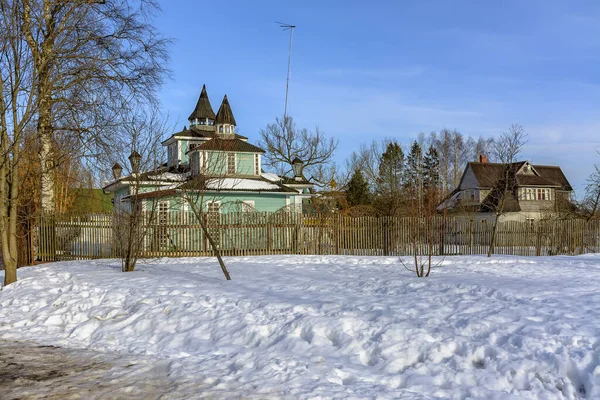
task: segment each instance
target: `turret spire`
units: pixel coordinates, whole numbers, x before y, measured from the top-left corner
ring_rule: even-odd
[[[188,119],[189,119],[191,125],[196,125],[196,120],[200,120],[203,122],[208,119],[214,121],[216,117],[209,100],[206,89],[205,85],[203,85],[201,93],[195,108],[191,114]]]
[[[236,122],[234,117],[226,95],[225,95],[216,116],[216,123],[224,125],[228,124],[231,125],[236,126]]]

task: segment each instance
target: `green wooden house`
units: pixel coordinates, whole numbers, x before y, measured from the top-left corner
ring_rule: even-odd
[[[114,208],[126,209],[131,207],[133,197],[145,210],[154,207],[162,211],[171,210],[188,210],[191,202],[207,211],[223,213],[247,211],[288,211],[301,212],[303,200],[308,198],[312,184],[303,177],[300,171],[300,160],[295,160],[295,176],[291,178],[263,172],[261,163],[264,150],[248,142],[248,138],[236,133],[236,122],[226,94],[223,99],[217,113],[213,111],[205,86],[203,86],[198,102],[188,119],[189,126],[173,134],[161,144],[167,148],[168,161],[158,168],[150,171],[140,171],[121,177],[122,167],[116,163],[113,169],[114,180],[105,185],[104,191],[114,195]],[[130,158],[134,171],[136,162],[139,166],[139,154],[134,153]]]

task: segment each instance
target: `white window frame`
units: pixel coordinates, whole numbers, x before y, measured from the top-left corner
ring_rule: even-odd
[[[535,223],[535,218],[531,217],[527,217],[526,220],[527,223],[531,226],[533,226]]]
[[[255,201],[253,200],[243,200],[241,203],[241,211],[244,212],[254,212],[255,210]]]
[[[232,175],[236,174],[237,167],[236,164],[237,160],[236,153],[231,152],[227,152],[227,173],[228,175]]]

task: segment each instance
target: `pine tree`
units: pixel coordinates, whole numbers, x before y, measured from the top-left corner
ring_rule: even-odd
[[[352,207],[354,206],[370,204],[371,200],[371,195],[368,184],[363,175],[361,171],[358,168],[353,174],[348,184],[346,192],[346,198],[349,206]]]
[[[436,149],[432,146],[430,146],[426,155],[423,160],[423,186],[426,191],[433,189],[433,190],[437,189],[440,184],[440,162],[438,153]]]

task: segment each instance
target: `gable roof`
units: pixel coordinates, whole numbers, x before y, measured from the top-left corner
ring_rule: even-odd
[[[521,162],[509,164],[495,163],[468,162],[468,164],[476,178],[480,188],[492,188],[496,186],[500,180],[504,178],[507,168],[511,169],[515,173],[522,167],[525,162]]]
[[[226,124],[237,125],[230,106],[226,95],[225,95],[216,116],[216,123],[221,124]]]
[[[468,164],[476,178],[481,188],[487,188],[491,189],[497,186],[500,181],[504,179],[506,172],[515,179],[518,186],[535,186],[556,187],[562,190],[570,191],[573,190],[559,166],[549,166],[531,165],[536,175],[516,174],[527,161],[521,161],[512,164],[469,162]]]
[[[188,120],[192,120],[198,118],[207,118],[215,121],[215,114],[210,103],[207,93],[205,85],[203,85],[202,90],[197,103],[194,110],[190,115]]]
[[[534,169],[538,172],[541,177],[559,186],[561,190],[568,191],[572,191],[573,189],[560,167],[556,166],[551,166],[533,165]]]
[[[209,140],[194,148],[197,149],[218,151],[239,152],[265,153],[266,152],[262,149],[238,138],[231,139],[216,138]]]

